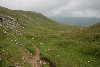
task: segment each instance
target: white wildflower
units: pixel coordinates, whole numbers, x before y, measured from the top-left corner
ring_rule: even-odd
[[[8,33],[6,31],[3,33]]]
[[[48,50],[50,50],[49,48]]]
[[[33,37],[32,39],[34,39]]]
[[[44,43],[39,43],[42,44]]]

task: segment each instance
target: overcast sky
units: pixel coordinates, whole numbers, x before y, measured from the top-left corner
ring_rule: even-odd
[[[0,0],[0,6],[1,6],[14,10],[22,10],[29,11],[33,11],[41,13],[46,16],[51,17],[51,16],[55,16],[58,17],[56,16],[65,17],[99,17],[100,19],[100,0]]]

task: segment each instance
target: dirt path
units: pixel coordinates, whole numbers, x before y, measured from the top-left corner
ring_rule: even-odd
[[[40,60],[40,55],[39,57],[40,52],[38,48],[34,45],[33,47],[35,48],[36,54],[33,59],[31,56],[31,58],[26,54],[28,53],[23,52],[22,57],[24,57],[27,62],[32,66],[30,67],[43,67],[43,66],[39,64],[46,64],[51,67],[59,67],[54,65],[53,64],[49,59],[45,58],[42,59],[44,60]]]
[[[23,55],[22,55],[31,66],[32,67],[42,67],[40,64],[40,57],[39,56],[40,52],[38,48],[34,45],[33,47],[34,47],[36,51],[36,55],[34,56],[34,60],[33,58],[29,58],[29,57],[24,51]]]

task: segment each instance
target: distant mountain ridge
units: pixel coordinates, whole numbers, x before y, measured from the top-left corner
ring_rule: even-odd
[[[100,18],[92,17],[93,18],[83,17],[48,17],[51,19],[60,23],[67,25],[74,24],[72,25],[84,26],[88,26],[92,25],[96,23],[99,23],[100,22]]]

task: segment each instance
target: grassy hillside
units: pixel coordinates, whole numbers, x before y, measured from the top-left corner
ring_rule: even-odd
[[[40,52],[40,56],[41,60],[51,63],[50,62],[55,66],[58,67],[92,67],[97,66],[95,67],[100,67],[100,28],[100,23],[95,24],[89,27],[84,27],[72,25],[64,25],[54,21],[46,17],[40,13],[33,12],[27,11],[15,10],[11,10],[3,8],[0,8],[0,15],[3,19],[3,23],[2,21],[3,27],[1,24],[0,29],[0,66],[3,67],[17,66],[24,67],[30,67],[29,63],[27,63],[25,59],[22,57],[22,53],[25,52],[31,57],[35,57],[34,56],[36,53],[35,49],[32,47],[35,45],[39,48]],[[46,67],[50,67],[49,66],[48,64],[42,64],[42,66]],[[76,30],[75,31],[75,26],[78,29]],[[13,20],[11,19],[12,17],[13,19]]]

